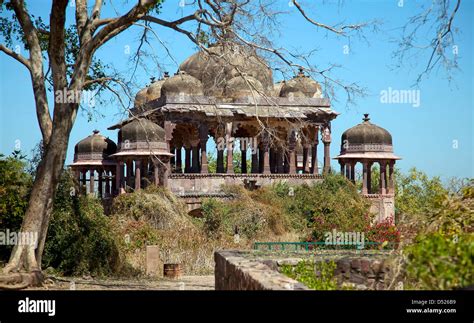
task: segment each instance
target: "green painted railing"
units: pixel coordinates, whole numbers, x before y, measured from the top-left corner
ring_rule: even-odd
[[[289,250],[302,251],[300,250],[310,251],[316,249],[329,249],[333,250],[348,249],[356,249],[360,250],[379,248],[382,244],[384,249],[394,249],[397,245],[394,243],[372,242],[364,242],[364,248],[359,248],[359,245],[355,244],[341,244],[337,245],[333,244],[328,244],[324,241],[319,241],[317,242],[255,242],[253,246],[253,250],[262,250],[261,246],[262,247],[266,247],[266,250],[272,251],[273,250],[280,250],[284,251],[286,250],[291,251]]]

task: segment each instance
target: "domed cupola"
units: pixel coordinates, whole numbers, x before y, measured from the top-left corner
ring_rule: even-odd
[[[154,81],[147,87],[146,96],[147,102],[149,102],[157,99],[161,97],[161,90],[162,86],[169,77],[169,73],[165,72],[162,79],[156,80],[158,81]]]
[[[280,97],[296,97],[317,98],[321,98],[322,94],[321,87],[318,82],[317,82],[308,76],[304,74],[303,70],[300,67],[299,73],[292,79],[288,81],[284,81],[281,88],[280,93]]]
[[[200,80],[203,84],[205,95],[220,97],[224,94],[225,87],[230,80],[245,73],[259,81],[263,87],[265,91],[269,92],[273,87],[273,82],[272,71],[264,59],[258,56],[254,49],[233,42],[222,41],[211,46],[204,51],[199,51],[188,58],[180,65],[179,69],[186,72]]]
[[[113,156],[138,155],[170,155],[168,149],[165,137],[165,130],[157,124],[143,117],[140,117],[122,126],[119,132],[119,151]]]
[[[224,96],[229,98],[236,99],[244,97],[248,97],[259,96],[265,91],[262,85],[258,80],[253,77],[243,73],[242,75],[234,77],[228,81],[225,87],[224,92]]]
[[[345,131],[341,137],[341,155],[338,157],[350,157],[361,156],[377,158],[401,159],[393,154],[392,137],[390,133],[385,129],[370,122],[369,114],[364,114],[363,122]]]
[[[177,96],[182,94],[187,95],[203,96],[203,86],[201,82],[196,78],[188,74],[184,71],[180,71],[175,75],[167,79],[161,86],[161,96]]]
[[[75,146],[74,153],[74,161],[72,166],[89,165],[101,165],[114,164],[114,161],[109,157],[113,154],[116,153],[117,147],[115,143],[111,140],[101,135],[98,130],[94,130],[92,134],[78,142]]]

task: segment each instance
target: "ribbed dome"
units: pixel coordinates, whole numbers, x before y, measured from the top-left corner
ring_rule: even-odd
[[[321,87],[318,82],[317,82],[308,76],[304,74],[301,68],[299,72],[293,79],[283,82],[280,92],[280,97],[291,97],[289,96],[297,97],[303,97],[312,98],[314,97],[319,98],[322,96]]]
[[[182,93],[188,95],[203,95],[203,87],[201,82],[196,78],[188,74],[184,71],[180,71],[175,75],[164,82],[161,87],[161,96],[172,95],[179,95]]]
[[[156,142],[165,141],[165,133],[164,129],[155,123],[145,118],[140,118],[132,121],[123,126],[120,131],[120,140],[119,140],[122,144],[127,141],[132,143],[135,142]]]
[[[149,102],[157,99],[161,97],[161,90],[162,86],[164,83],[169,77],[168,72],[165,72],[164,76],[162,79],[155,81],[149,86],[147,88],[146,94],[146,98],[147,102]]]
[[[77,143],[75,147],[75,151],[74,162],[83,159],[91,160],[91,159],[95,160],[106,159],[110,155],[115,153],[117,149],[116,144],[111,140],[101,135],[98,130],[94,130],[93,134],[85,138]]]
[[[254,77],[244,74],[233,78],[228,81],[224,90],[224,96],[235,99],[240,97],[259,96],[264,90],[262,84],[256,79]]]
[[[144,106],[148,101],[147,95],[148,87],[146,87],[137,92],[137,93],[135,97],[134,104],[134,108],[141,110],[145,109],[144,108]]]
[[[392,137],[390,133],[385,129],[373,124],[369,121],[368,114],[364,114],[364,118],[362,123],[355,126],[345,131],[342,135],[341,141],[343,148],[345,144],[352,145],[392,145]]]
[[[197,52],[184,61],[180,66],[180,70],[184,71],[200,80],[203,84],[205,95],[218,96],[222,96],[226,83],[235,77],[244,73],[253,77],[261,83],[265,91],[271,91],[273,84],[272,72],[263,59],[257,55],[255,51],[244,46],[236,44],[232,42],[224,42],[211,46],[206,50],[210,53],[203,51]]]

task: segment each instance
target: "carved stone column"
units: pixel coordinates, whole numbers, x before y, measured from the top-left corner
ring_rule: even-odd
[[[371,194],[372,189],[371,186],[372,182],[371,178],[372,174],[371,172],[373,163],[374,162],[370,161],[368,163],[367,169],[368,167],[367,178],[367,190],[368,194]]]
[[[292,131],[289,138],[289,152],[290,156],[289,157],[289,173],[292,174],[296,174],[297,167],[296,154],[296,135],[295,131]]]
[[[194,173],[199,173],[199,144],[200,140],[198,139],[191,141],[192,153],[192,165],[191,172]]]
[[[263,166],[262,173],[265,174],[269,174],[271,173],[270,164],[270,140],[269,135],[265,133],[263,136],[262,140],[263,156]]]
[[[141,188],[141,169],[142,161],[139,159],[138,158],[135,162],[135,191],[140,190]]]
[[[203,173],[208,173],[207,149],[208,131],[208,125],[204,123],[199,128],[200,132],[200,136],[201,156],[201,167],[200,172]]]
[[[232,122],[227,122],[226,125],[226,133],[227,153],[227,162],[226,166],[227,168],[226,170],[228,174],[232,174],[234,173],[233,164],[233,143],[232,130],[233,126]]]
[[[251,170],[252,173],[259,173],[259,158],[258,154],[259,150],[258,143],[256,138],[253,138],[252,148],[251,151],[252,155],[251,157],[252,161]]]
[[[386,161],[381,161],[379,162],[380,168],[380,179],[379,181],[380,185],[380,189],[379,193],[383,195],[386,194]]]
[[[153,175],[154,185],[156,186],[160,186],[160,161],[156,161],[153,166]]]
[[[315,134],[315,139],[312,150],[311,169],[311,173],[314,174],[319,174],[318,165],[318,155],[317,153],[319,141],[318,138],[319,131],[319,127],[316,127]]]
[[[395,162],[396,161],[393,160],[389,161],[389,183],[387,193],[393,194],[395,193],[394,188],[394,166]]]
[[[368,163],[369,165],[368,161],[365,160],[362,162],[363,166],[363,173],[362,190],[362,194],[368,194],[368,173],[370,172]]]
[[[324,145],[324,160],[323,173],[325,174],[329,173],[330,169],[330,151],[331,135],[330,124],[329,124],[323,128],[322,133],[322,141]]]
[[[90,177],[89,188],[89,192],[90,194],[94,194],[95,188],[95,181],[94,174],[95,176],[95,171],[92,167],[89,172],[90,172]]]
[[[103,170],[101,169],[99,169],[97,170],[98,174],[98,195],[101,199],[102,198],[104,197],[103,186]]]
[[[191,145],[185,144],[185,168],[184,172],[187,173],[191,173]]]

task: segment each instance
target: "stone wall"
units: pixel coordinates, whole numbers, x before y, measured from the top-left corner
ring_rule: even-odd
[[[302,260],[311,259],[315,262],[332,261],[336,263],[335,277],[341,289],[346,287],[359,290],[380,290],[387,289],[392,277],[392,270],[391,265],[393,258],[389,253],[377,251],[353,251],[331,250],[321,250],[316,253],[308,252],[273,252],[251,251],[220,251],[215,253],[215,285],[217,290],[304,290],[308,287],[285,276],[279,272],[282,265],[295,265]]]
[[[174,173],[169,175],[169,182],[170,190],[178,195],[188,193],[213,194],[222,193],[222,185],[232,185],[253,186],[258,187],[271,185],[280,182],[285,182],[291,185],[296,185],[309,184],[322,180],[322,175],[304,174],[178,174]]]

